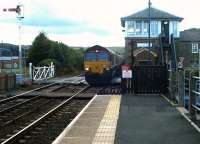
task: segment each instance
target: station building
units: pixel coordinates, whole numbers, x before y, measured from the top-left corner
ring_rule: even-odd
[[[179,48],[178,55],[178,57],[183,57],[184,59],[184,67],[188,67],[191,66],[195,68],[199,67],[199,54],[200,38],[200,29],[196,28],[191,28],[193,29],[188,29],[180,32],[180,39],[178,45],[177,43],[177,48]]]
[[[134,50],[140,48],[144,48],[148,49],[150,44],[151,52],[152,51],[158,52],[157,51],[160,46],[160,37],[165,37],[167,43],[170,43],[170,35],[173,34],[173,37],[177,40],[178,40],[180,36],[179,25],[183,18],[174,15],[152,7],[150,9],[150,43],[149,42],[149,8],[147,8],[143,10],[122,18],[121,19],[121,26],[123,27],[125,34],[125,57],[130,60],[131,54],[131,49],[133,46]]]

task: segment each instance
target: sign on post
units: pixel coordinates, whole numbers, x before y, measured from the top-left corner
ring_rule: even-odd
[[[124,70],[122,72],[122,78],[132,78],[132,70],[126,70],[128,71]]]
[[[124,64],[123,66],[122,64],[122,78],[132,78],[132,70],[130,70],[130,66],[128,64]]]

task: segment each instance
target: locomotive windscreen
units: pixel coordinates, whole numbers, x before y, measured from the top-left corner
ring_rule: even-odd
[[[96,53],[95,53],[89,52],[91,53],[86,53],[85,56],[85,60],[88,61],[96,61],[97,57],[96,58]]]
[[[101,61],[109,61],[109,55],[107,53],[103,52],[99,52],[98,55],[98,60]]]

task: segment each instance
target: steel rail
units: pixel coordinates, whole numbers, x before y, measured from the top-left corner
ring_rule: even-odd
[[[23,102],[17,104],[8,108],[5,109],[1,111],[0,110],[0,114],[3,113],[10,111],[19,106],[26,104],[39,98],[37,95],[36,97],[34,97]]]
[[[41,122],[49,117],[64,106],[66,104],[69,102],[76,96],[82,92],[86,91],[89,87],[89,86],[81,90],[66,100],[54,108],[44,115],[42,116],[32,123],[17,133],[13,135],[9,138],[0,144],[8,144],[13,143],[19,138],[26,133],[41,123]]]
[[[12,97],[1,100],[0,99],[0,104],[4,103],[8,101],[13,100],[21,96],[29,93],[35,91],[43,89],[49,87],[53,85],[56,85],[56,83],[51,83],[53,84],[46,85],[32,90],[19,94]]]
[[[49,101],[46,102],[39,105],[35,108],[31,109],[33,110],[26,111],[28,112],[21,114],[23,115],[20,115],[13,119],[6,122],[4,125],[0,126],[0,129],[2,127],[6,127],[4,126],[9,125],[15,122],[21,118],[26,116],[34,112],[40,108],[42,106],[49,103]]]

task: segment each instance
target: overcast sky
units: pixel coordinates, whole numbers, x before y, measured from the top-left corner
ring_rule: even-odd
[[[24,6],[24,17],[22,31],[22,44],[31,44],[35,37],[40,31],[44,31],[51,40],[60,41],[71,46],[91,46],[95,44],[99,44],[103,46],[124,46],[124,38],[120,22],[120,18],[129,15],[145,8],[148,6],[148,0],[0,0],[1,3],[0,8],[1,8],[0,15],[0,27],[1,31],[0,40],[4,42],[10,42],[8,43],[18,44],[19,35],[18,30],[16,15],[16,13],[12,12],[3,12],[2,9],[15,7],[20,1]],[[153,7],[163,10],[170,13],[185,18],[181,23],[180,28],[182,30],[195,27],[196,28],[200,28],[200,15],[199,17],[200,9],[199,10],[200,4],[199,0],[151,0]]]

